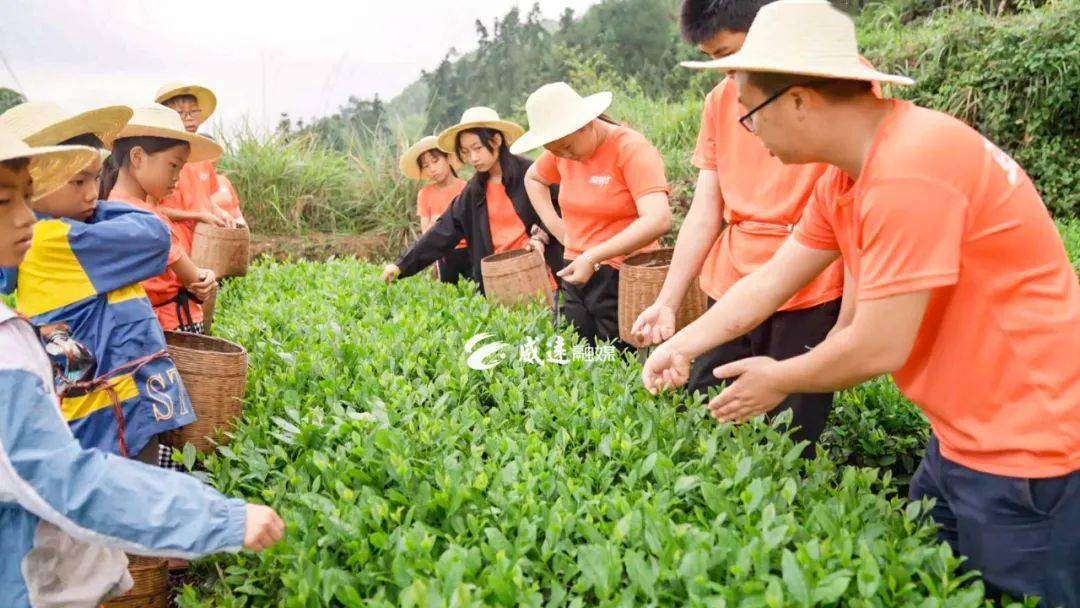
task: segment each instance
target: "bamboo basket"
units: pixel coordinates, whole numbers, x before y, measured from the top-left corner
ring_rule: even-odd
[[[218,278],[236,276],[244,276],[247,272],[250,259],[250,230],[246,227],[226,228],[198,222],[194,232],[191,257],[193,263],[200,268],[210,268]]]
[[[179,332],[165,332],[169,353],[179,371],[198,419],[194,423],[163,434],[162,442],[175,448],[181,448],[187,443],[191,443],[201,453],[212,451],[216,445],[226,445],[227,437],[218,435],[231,429],[235,422],[242,414],[248,369],[248,358],[245,349],[241,346],[219,338]]]
[[[129,563],[128,568],[135,585],[125,594],[105,603],[103,608],[168,608],[169,601],[169,575],[167,567],[167,560],[159,558],[128,555]]]
[[[551,283],[547,266],[542,255],[536,251],[519,249],[489,256],[482,260],[482,274],[486,296],[499,304],[510,306],[527,302],[542,296],[550,300],[551,294]]]
[[[631,333],[633,325],[639,315],[655,302],[661,290],[672,259],[673,249],[666,248],[632,255],[623,261],[620,271],[618,311],[620,338],[636,348],[643,348],[643,342]],[[676,314],[676,332],[702,315],[707,307],[707,300],[695,277],[683,299],[682,304]]]

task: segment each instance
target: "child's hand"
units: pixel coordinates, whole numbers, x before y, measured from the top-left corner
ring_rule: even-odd
[[[221,227],[225,227],[225,223],[221,219],[219,216],[212,212],[202,212],[199,217],[199,222],[206,223],[212,225]]]
[[[199,269],[199,280],[188,286],[188,289],[199,299],[203,301],[209,298],[213,294],[217,287],[215,273],[209,269]]]
[[[213,213],[218,216],[219,219],[225,227],[232,229],[237,227],[236,221],[230,213],[215,205],[213,208]]]
[[[252,504],[246,504],[246,511],[244,541],[244,548],[257,552],[268,548],[282,539],[285,531],[285,524],[281,517],[271,508],[267,506]]]

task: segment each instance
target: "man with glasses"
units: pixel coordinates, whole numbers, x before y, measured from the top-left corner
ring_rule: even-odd
[[[700,169],[693,202],[679,233],[671,266],[658,300],[638,317],[633,330],[649,344],[658,344],[674,334],[675,312],[696,276],[711,303],[719,299],[737,281],[772,258],[800,218],[817,181],[827,168],[826,164],[784,165],[751,133],[740,126],[739,117],[745,114],[735,82],[728,76],[706,98],[693,163]],[[693,362],[687,389],[702,394],[721,383],[713,374],[713,369],[736,360],[759,355],[782,360],[802,353],[820,343],[839,320],[844,279],[842,264],[836,261],[751,332],[699,354]],[[684,0],[681,15],[682,36],[708,56],[718,58],[737,53],[758,10],[772,0]],[[807,455],[813,455],[813,445],[821,434],[832,405],[833,393],[825,391],[791,395],[779,410],[792,409],[795,440],[808,440]]]
[[[1039,595],[1047,606],[1080,606],[1080,299],[1080,285],[1055,225],[1031,180],[1012,158],[961,120],[904,101],[880,99],[870,93],[867,82],[913,83],[909,78],[877,72],[858,61],[854,23],[824,0],[780,0],[760,10],[740,52],[704,66],[734,72],[742,104],[751,109],[742,120],[783,163],[825,162],[835,166],[822,176],[795,232],[768,263],[733,286],[710,311],[655,351],[643,369],[643,381],[652,392],[681,384],[689,373],[685,360],[748,331],[841,256],[851,276],[853,319],[809,352],[783,361],[758,356],[723,366],[717,375],[736,379],[708,405],[713,416],[723,422],[742,422],[775,408],[788,394],[839,390],[888,373],[930,420],[933,436],[910,488],[911,499],[933,498],[939,536],[981,574],[992,594]]]

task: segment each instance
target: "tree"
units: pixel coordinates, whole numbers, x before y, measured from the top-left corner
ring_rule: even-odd
[[[5,112],[10,108],[25,102],[26,98],[20,93],[9,88],[0,87],[0,113]]]

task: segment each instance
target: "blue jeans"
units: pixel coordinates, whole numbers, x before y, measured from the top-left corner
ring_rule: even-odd
[[[979,570],[990,594],[996,596],[1005,593],[1016,599],[1026,595],[1042,597],[1042,606],[1080,608],[1080,470],[1057,478],[1035,479],[1006,477],[979,472],[948,460],[941,455],[937,438],[931,437],[927,452],[911,482],[909,497],[915,501],[929,496],[937,501],[930,514],[939,526],[938,539],[948,542],[955,553],[966,556],[965,568]]]

